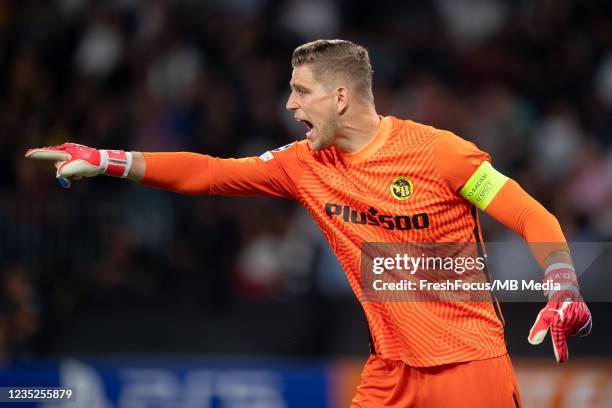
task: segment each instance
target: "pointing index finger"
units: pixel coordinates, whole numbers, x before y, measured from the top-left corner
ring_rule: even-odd
[[[26,152],[25,157],[27,158],[39,160],[67,161],[70,160],[71,156],[68,152],[47,148],[33,148],[35,149],[30,149]]]

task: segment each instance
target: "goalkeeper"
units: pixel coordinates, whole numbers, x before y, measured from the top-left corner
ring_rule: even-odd
[[[224,159],[186,152],[150,153],[100,150],[72,143],[28,150],[25,157],[55,161],[57,178],[67,187],[71,180],[103,174],[128,179],[183,194],[200,195],[264,195],[297,200],[311,213],[339,260],[367,318],[371,336],[370,353],[352,407],[514,407],[522,404],[504,339],[504,323],[496,302],[370,302],[361,300],[360,247],[366,242],[481,242],[477,213],[478,207],[522,236],[529,243],[552,243],[545,247],[533,245],[532,250],[547,279],[559,284],[560,290],[547,292],[548,302],[536,319],[527,339],[533,344],[540,344],[550,329],[555,358],[561,363],[568,358],[566,337],[590,333],[591,315],[582,298],[567,245],[557,219],[511,180],[492,168],[490,155],[452,133],[407,120],[377,115],[372,94],[372,70],[366,49],[344,40],[320,40],[299,46],[292,55],[291,93],[286,106],[306,128],[306,139],[250,158]]]

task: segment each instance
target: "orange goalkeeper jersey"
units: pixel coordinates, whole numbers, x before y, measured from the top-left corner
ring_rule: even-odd
[[[360,247],[365,242],[476,242],[478,227],[474,207],[457,193],[482,162],[490,159],[488,155],[454,134],[410,121],[383,116],[378,132],[370,142],[358,152],[347,154],[333,147],[318,151],[311,151],[305,140],[265,153],[261,156],[238,159],[223,159],[186,153],[182,160],[182,166],[192,166],[197,175],[181,181],[156,171],[155,164],[177,159],[160,153],[146,153],[147,169],[143,182],[190,194],[249,195],[267,195],[297,200],[309,211],[331,246],[366,314],[375,353],[386,359],[400,360],[409,365],[424,367],[496,357],[506,353],[502,319],[491,302],[364,302],[361,295]],[[390,215],[386,218],[379,216],[376,222],[363,222],[362,214]],[[395,225],[395,221],[415,223],[411,228],[405,224]]]

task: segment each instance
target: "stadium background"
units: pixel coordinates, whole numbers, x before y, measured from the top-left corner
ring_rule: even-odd
[[[452,130],[492,154],[496,168],[516,179],[559,218],[569,241],[611,241],[612,235],[612,6],[609,2],[556,0],[470,0],[401,2],[292,0],[164,1],[25,0],[0,3],[0,385],[46,385],[80,379],[90,400],[77,406],[186,406],[189,371],[200,369],[211,392],[200,397],[216,406],[321,406],[342,406],[353,391],[368,350],[366,322],[338,266],[307,214],[293,203],[261,198],[182,197],[107,178],[78,182],[68,191],[59,188],[48,165],[23,160],[26,148],[72,141],[98,147],[153,151],[188,150],[226,157],[255,155],[303,137],[305,130],[285,110],[292,48],[316,38],[346,38],[367,46],[374,66],[374,93],[378,111]],[[519,375],[525,406],[612,406],[609,303],[592,303],[595,329],[590,337],[570,342],[570,363],[557,367],[549,341],[535,349],[526,342],[527,331],[542,304],[504,304],[509,348]],[[484,217],[484,231],[487,241],[517,240],[509,230]]]

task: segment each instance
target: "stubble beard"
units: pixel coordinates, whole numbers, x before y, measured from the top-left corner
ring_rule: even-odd
[[[338,129],[338,121],[334,118],[328,120],[321,128],[319,134],[319,141],[318,146],[315,147],[315,150],[321,150],[332,146],[335,140]]]

